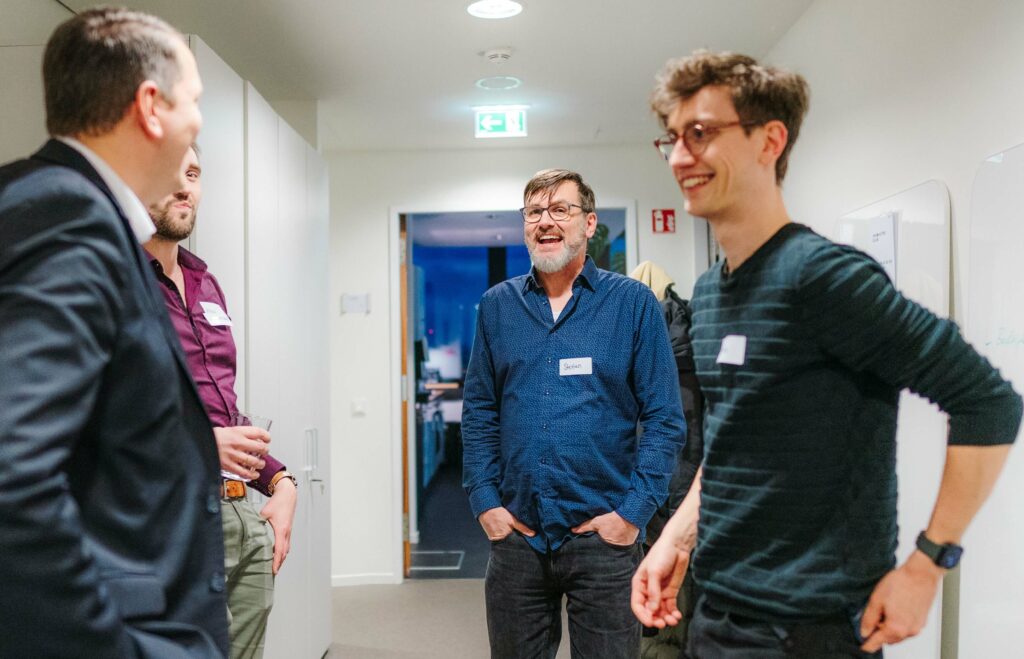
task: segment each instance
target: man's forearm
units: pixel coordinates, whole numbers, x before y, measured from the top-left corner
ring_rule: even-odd
[[[927,537],[935,543],[959,543],[968,525],[989,495],[1006,461],[1011,445],[979,446],[956,445],[948,447],[945,466],[938,496],[926,533]]]
[[[670,542],[679,549],[688,552],[692,552],[696,544],[699,514],[702,470],[702,466],[697,472],[689,491],[677,510],[667,523],[658,542]]]

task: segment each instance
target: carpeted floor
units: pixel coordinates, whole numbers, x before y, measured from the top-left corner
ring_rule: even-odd
[[[353,586],[335,588],[333,592],[333,643],[328,656],[332,659],[485,659],[489,656],[482,579],[428,579],[424,580],[408,580],[400,585]],[[557,657],[563,659],[569,658],[567,628],[563,614],[563,638]]]

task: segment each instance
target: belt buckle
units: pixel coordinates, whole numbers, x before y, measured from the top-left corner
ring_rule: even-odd
[[[221,490],[222,498],[235,499],[245,498],[246,494],[246,487],[244,482],[230,479],[222,479]]]

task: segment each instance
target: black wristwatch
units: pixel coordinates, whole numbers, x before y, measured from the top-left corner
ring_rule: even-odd
[[[928,539],[923,530],[916,539],[916,547],[933,561],[938,566],[945,569],[951,569],[957,566],[963,553],[963,548],[958,545],[950,543],[946,544],[938,544]]]

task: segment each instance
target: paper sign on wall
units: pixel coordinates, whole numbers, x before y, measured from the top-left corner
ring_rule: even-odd
[[[652,212],[652,225],[654,233],[675,233],[675,209],[654,209]]]
[[[894,284],[896,284],[896,237],[897,217],[896,213],[889,212],[868,220],[868,237],[864,248],[866,252],[881,264]]]

